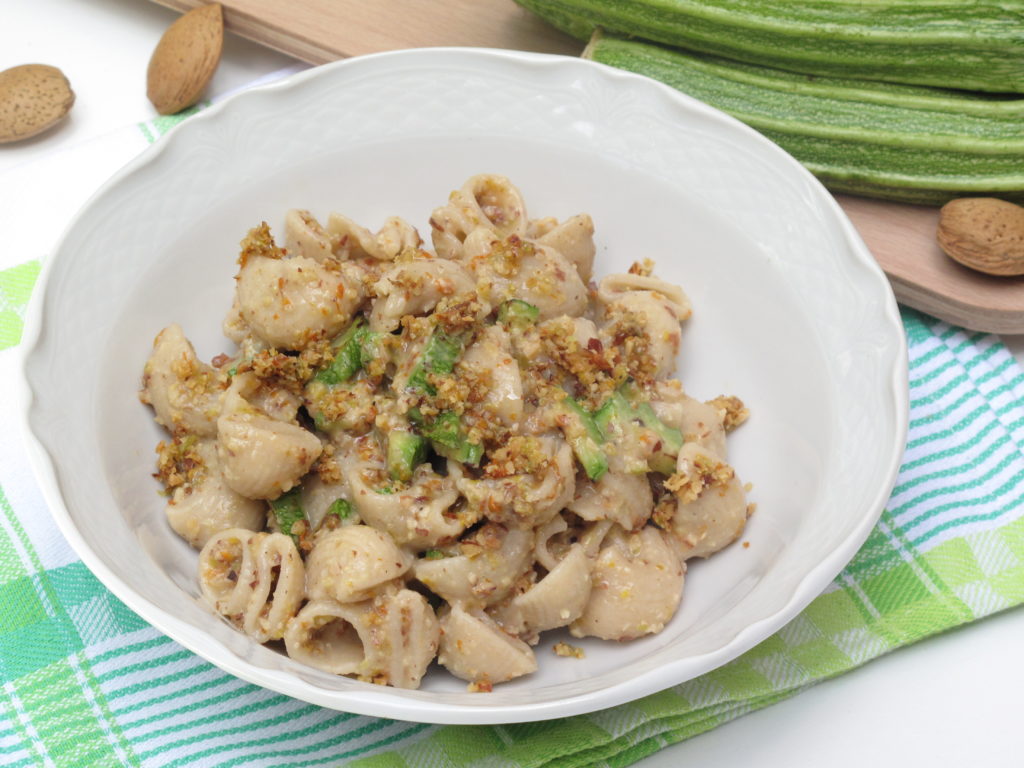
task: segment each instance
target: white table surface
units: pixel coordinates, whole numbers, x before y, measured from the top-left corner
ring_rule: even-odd
[[[769,768],[815,765],[839,768],[927,765],[931,768],[1023,765],[1020,695],[1024,684],[1024,610],[1018,608],[906,648],[771,707],[664,750],[637,764],[643,768],[665,768],[683,765],[752,765]],[[0,177],[26,162],[94,140],[114,130],[156,116],[145,96],[145,73],[149,57],[163,30],[177,17],[174,12],[141,0],[2,0],[0,11],[0,70],[24,63],[48,63],[64,70],[78,98],[69,119],[53,131],[21,144],[0,146]],[[59,163],[48,163],[37,173],[10,173],[28,186],[20,205],[49,205],[53,211],[54,241],[68,219],[108,174],[104,168],[71,185],[61,176]],[[228,93],[256,79],[295,65],[296,61],[228,35],[222,60],[206,96],[213,97]],[[1024,337],[1003,338],[1018,359],[1024,361]],[[0,212],[6,226],[16,226],[16,212],[8,208]]]

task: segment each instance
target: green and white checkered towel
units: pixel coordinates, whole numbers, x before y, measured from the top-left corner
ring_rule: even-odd
[[[29,471],[13,412],[0,410],[0,762],[6,766],[308,766],[350,764],[388,768],[403,766],[625,766],[663,747],[784,698],[896,648],[1024,602],[1024,373],[997,339],[956,329],[908,310],[902,316],[909,342],[911,423],[904,463],[887,509],[864,547],[824,593],[785,628],[730,664],[704,676],[638,701],[594,714],[533,724],[502,726],[431,726],[363,717],[315,707],[247,684],[218,670],[147,625],[102,586],[71,551],[52,522]],[[8,400],[16,378],[22,317],[43,257],[26,241],[0,254],[0,395]],[[109,149],[113,169],[169,128],[167,121],[148,123],[92,143]]]

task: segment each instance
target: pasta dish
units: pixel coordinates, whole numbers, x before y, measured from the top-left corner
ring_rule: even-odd
[[[649,259],[595,281],[594,223],[586,213],[565,219],[529,218],[520,191],[501,175],[474,175],[430,215],[430,251],[413,225],[393,216],[375,233],[336,213],[322,223],[306,210],[288,211],[279,243],[264,222],[242,239],[233,302],[223,326],[235,349],[202,363],[178,324],[160,331],[145,366],[140,396],[169,436],[157,446],[157,477],[164,487],[168,525],[198,551],[198,582],[211,608],[253,639],[325,672],[415,689],[434,660],[477,692],[535,671],[541,632],[565,627],[572,636],[624,641],[661,631],[680,605],[688,559],[710,556],[738,538],[752,509],[741,481],[727,461],[726,434],[746,419],[748,411],[737,397],[693,398],[674,377],[683,323],[692,313],[683,289],[656,278]],[[577,657],[581,651],[561,641],[555,653]]]

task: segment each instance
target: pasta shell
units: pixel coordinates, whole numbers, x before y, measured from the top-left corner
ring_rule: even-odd
[[[536,657],[528,644],[504,632],[486,613],[471,613],[456,603],[440,620],[442,634],[438,661],[456,677],[473,682],[501,683],[537,670]]]
[[[226,484],[221,473],[215,440],[202,440],[197,445],[196,449],[204,465],[204,471],[200,483],[187,487],[179,487],[175,489],[165,509],[167,518],[171,528],[194,547],[202,548],[214,534],[227,529],[237,529],[260,530],[266,522],[266,508],[263,503],[245,497],[237,493]]]
[[[336,675],[358,674],[365,658],[364,644],[357,627],[364,625],[364,617],[369,607],[369,602],[343,605],[327,599],[309,601],[297,615],[289,621],[283,638],[288,655],[297,661]]]
[[[399,263],[389,268],[373,286],[377,297],[373,302],[370,317],[370,327],[373,331],[389,333],[397,329],[404,315],[423,315],[429,313],[441,299],[475,293],[475,282],[462,266],[451,260],[430,258]]]
[[[511,601],[509,614],[516,618],[521,632],[536,633],[568,625],[582,615],[587,604],[591,590],[591,565],[582,546],[574,543],[565,556],[547,575],[531,588]]]
[[[483,605],[495,603],[509,593],[516,581],[529,567],[532,554],[533,534],[527,530],[512,529],[504,532],[502,542],[498,548],[491,550],[486,549],[472,556],[460,555],[435,559],[418,559],[414,566],[415,577],[433,592],[449,602]]]
[[[203,437],[216,435],[216,421],[219,411],[219,398],[223,388],[214,369],[198,360],[193,347],[177,324],[172,324],[160,332],[155,338],[152,352],[144,367],[143,384],[140,399],[154,408],[157,422],[173,433],[188,433]]]
[[[250,539],[248,544],[255,569],[252,591],[245,610],[243,628],[246,633],[260,643],[282,638],[288,621],[296,614],[304,597],[304,568],[302,560],[291,537],[281,533],[258,534]]]
[[[399,549],[387,534],[367,525],[352,525],[329,531],[318,538],[306,561],[306,591],[310,599],[330,599],[340,603],[360,602],[369,598],[383,585],[401,576],[409,569],[412,560]]]
[[[321,263],[333,257],[332,245],[328,233],[309,211],[294,209],[285,214],[285,247],[288,253],[308,258]]]
[[[593,238],[594,226],[592,218],[587,214],[578,214],[551,228],[536,240],[539,244],[553,248],[574,265],[579,276],[586,283],[591,279],[593,262],[596,250]]]
[[[314,338],[335,336],[347,326],[363,298],[362,286],[344,270],[329,269],[308,257],[274,258],[255,256],[247,259],[239,271],[236,284],[237,312],[251,332],[266,344],[279,349],[301,350]]]
[[[685,567],[657,528],[646,527],[638,532],[626,533],[620,529],[608,537],[593,566],[592,576],[593,586],[583,614],[570,625],[570,632],[577,637],[593,636],[610,640],[623,640],[660,632],[676,611],[682,595]]]
[[[256,535],[253,531],[242,529],[229,529],[220,532],[211,537],[200,552],[198,567],[199,584],[203,595],[209,605],[217,612],[240,626],[253,591],[253,586],[256,576],[256,564],[248,542]]]
[[[748,507],[742,482],[730,468],[731,477],[723,483],[706,485],[694,501],[676,500],[668,524],[664,526],[679,556],[684,559],[695,557],[707,557],[717,552],[738,538],[745,527],[748,515]],[[692,473],[691,467],[702,457],[713,464],[724,464],[716,455],[696,444],[688,443],[681,450],[677,465],[681,474]]]

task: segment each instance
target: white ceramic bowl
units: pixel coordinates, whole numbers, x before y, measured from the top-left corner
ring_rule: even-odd
[[[577,59],[472,49],[432,49],[368,56],[325,66],[239,96],[190,119],[110,180],[74,219],[46,267],[27,321],[25,411],[32,459],[54,517],[73,547],[103,583],[155,627],[232,674],[299,699],[355,713],[443,723],[516,722],[570,715],[615,705],[695,677],[732,659],[782,626],[827,586],[866,538],[891,490],[906,434],[906,348],[889,284],[838,207],[812,176],[774,145],[729,117],[650,80]],[[623,644],[584,641],[585,660],[560,659],[550,652],[551,636],[538,649],[540,671],[482,696],[440,671],[429,675],[420,691],[403,691],[325,675],[254,643],[210,612],[199,599],[194,552],[168,528],[152,474],[159,431],[135,394],[152,339],[167,323],[180,322],[204,359],[231,348],[219,331],[232,294],[237,243],[261,219],[279,226],[288,207],[305,207],[322,217],[335,210],[375,229],[387,215],[401,214],[426,232],[428,213],[468,176],[482,172],[505,174],[522,189],[531,216],[591,213],[596,223],[598,276],[653,257],[660,275],[685,287],[696,311],[685,327],[679,374],[690,393],[704,400],[725,392],[743,397],[753,416],[731,439],[730,457],[758,505],[740,544],[690,568],[682,608],[662,634]]]

